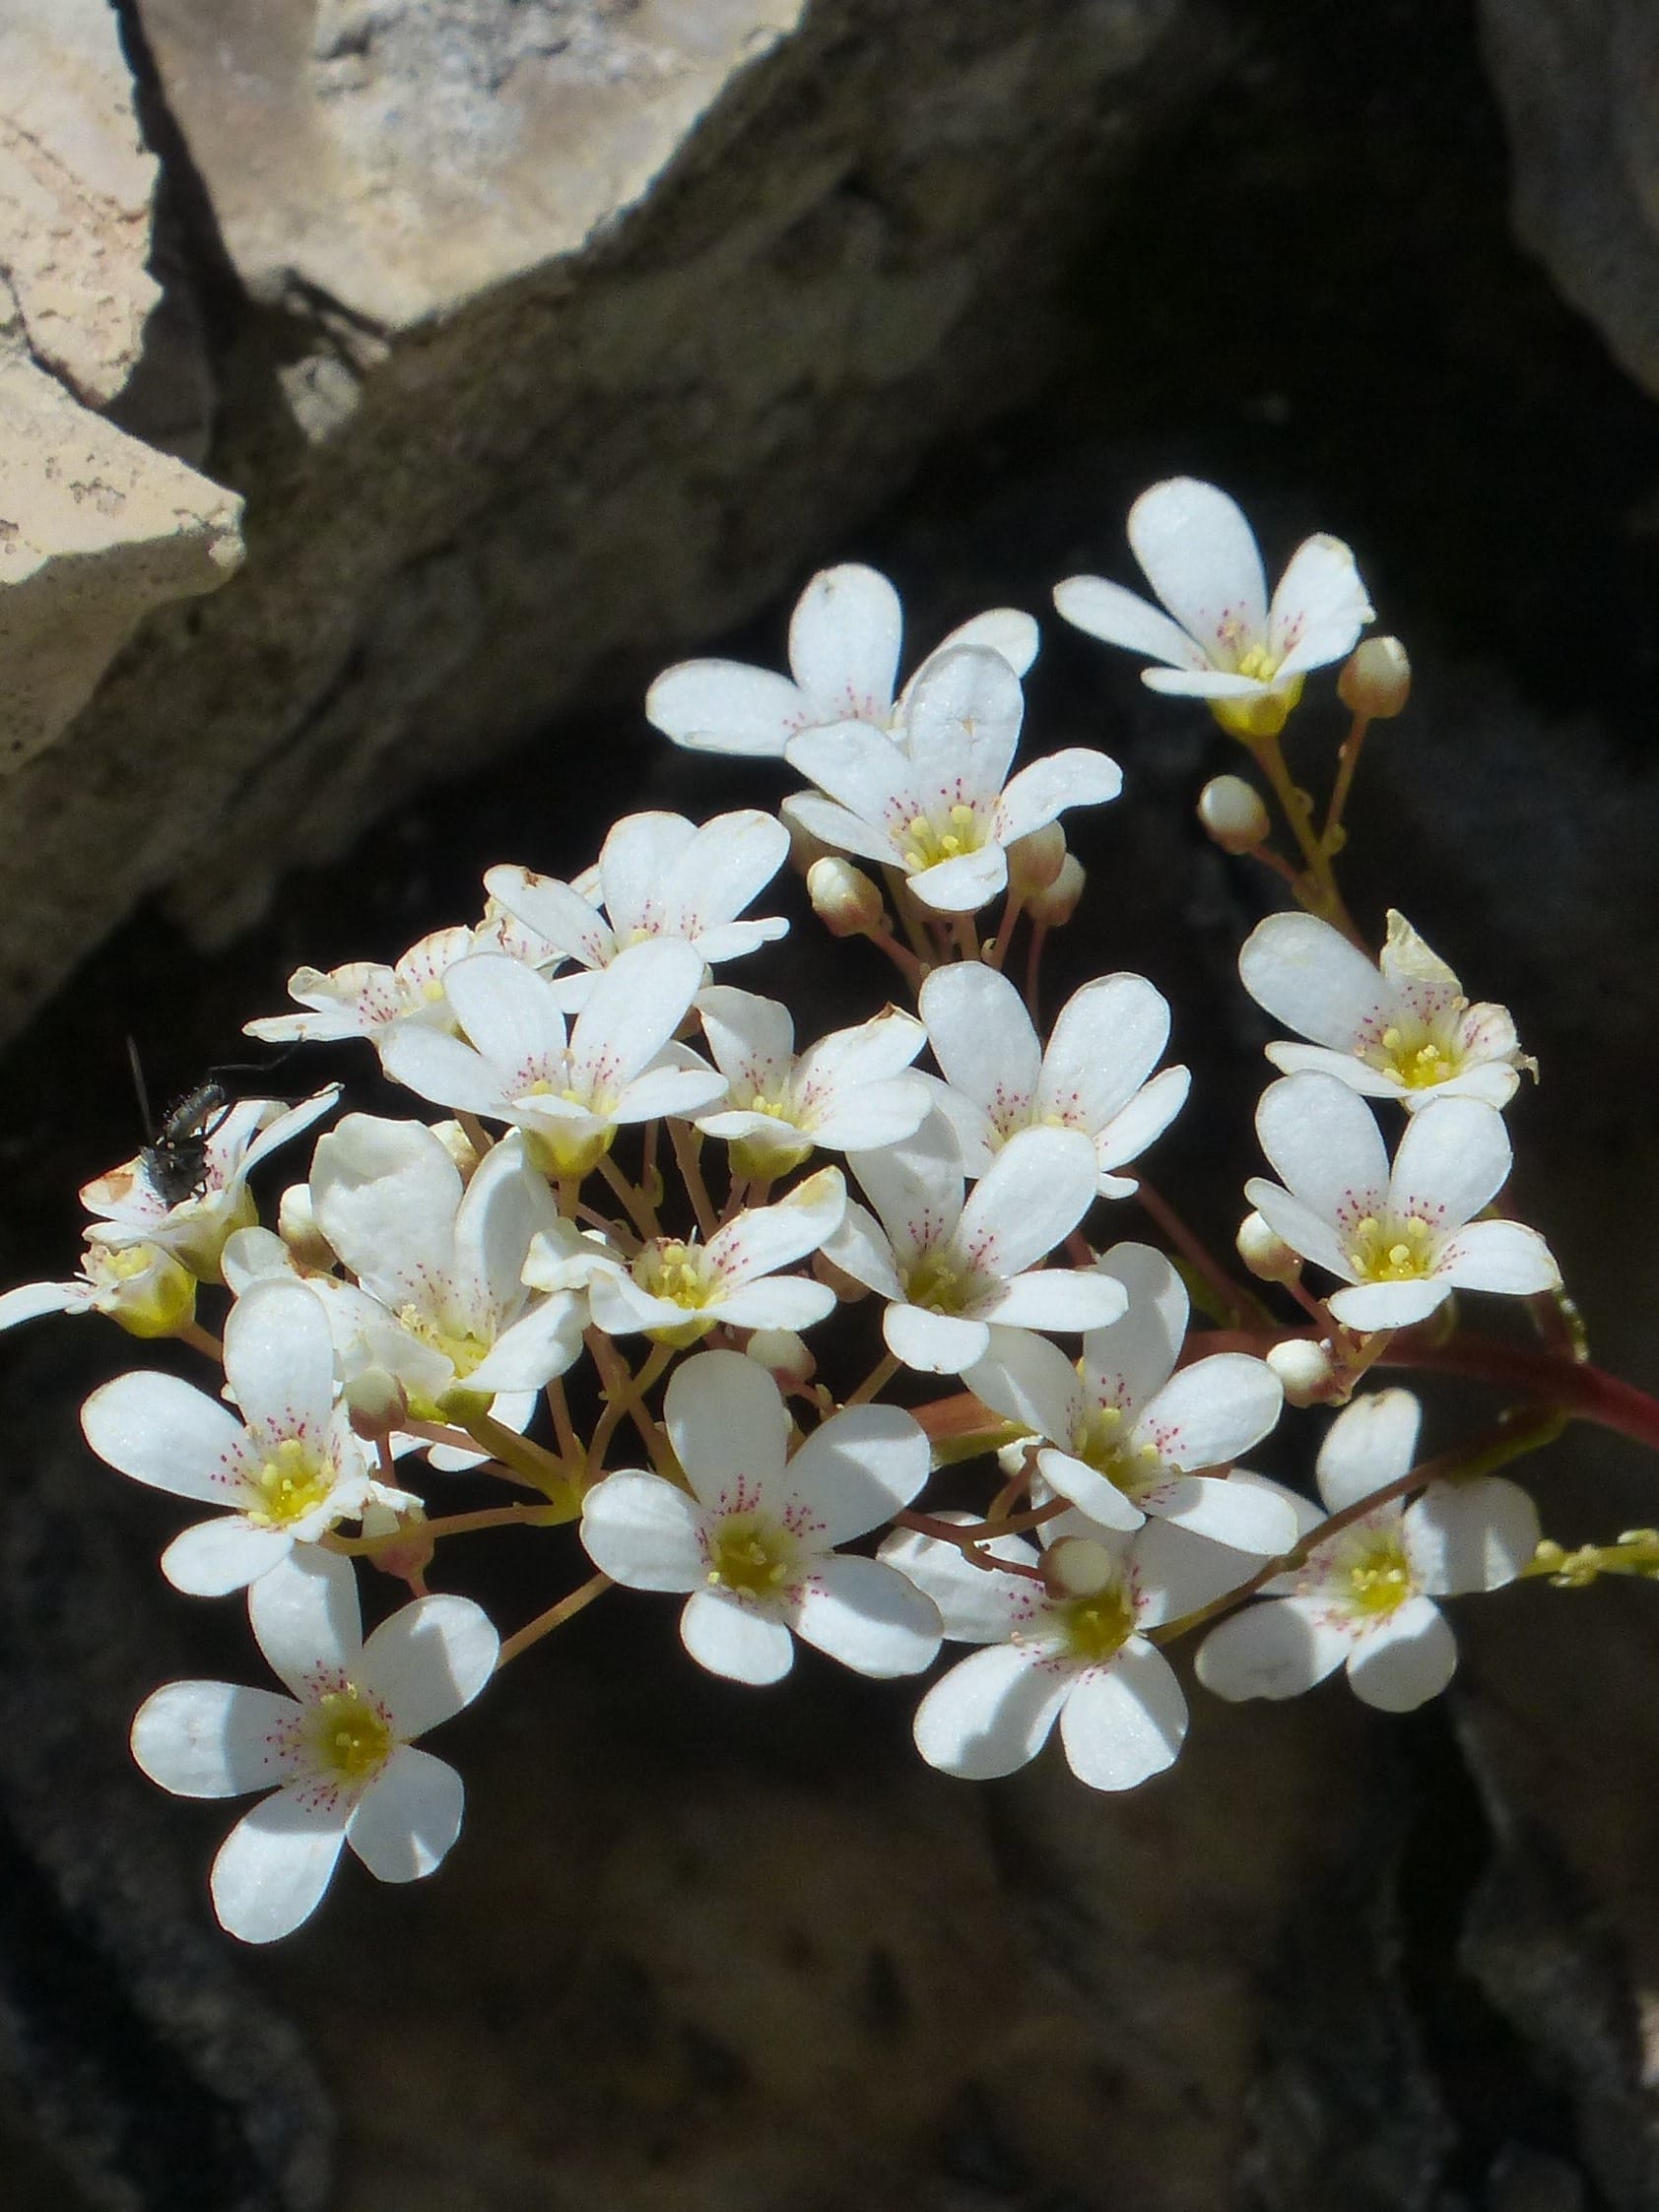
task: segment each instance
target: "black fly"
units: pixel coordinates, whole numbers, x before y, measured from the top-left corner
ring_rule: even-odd
[[[287,1053],[265,1066],[231,1066],[211,1072],[206,1079],[176,1100],[158,1124],[153,1118],[136,1043],[129,1037],[126,1045],[145,1128],[156,1132],[137,1156],[151,1187],[169,1208],[204,1195],[209,1175],[208,1145],[228,1119],[235,1102],[220,1076],[236,1073],[265,1073],[267,1066],[277,1066]]]

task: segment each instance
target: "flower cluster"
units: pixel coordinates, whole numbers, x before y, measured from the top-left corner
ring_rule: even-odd
[[[1519,1445],[1419,1467],[1417,1399],[1360,1384],[1461,1291],[1549,1295],[1559,1282],[1543,1239],[1493,1208],[1511,1164],[1502,1115],[1530,1063],[1503,1008],[1478,1004],[1398,914],[1374,961],[1345,914],[1331,868],[1363,725],[1398,702],[1400,656],[1353,652],[1370,610],[1346,547],[1308,539],[1270,601],[1253,536],[1224,492],[1181,479],[1136,501],[1129,537],[1167,614],[1095,577],[1057,588],[1064,618],[1155,659],[1154,688],[1205,700],[1285,800],[1278,735],[1313,670],[1351,655],[1338,687],[1355,712],[1323,831],[1292,786],[1286,813],[1302,865],[1270,853],[1266,801],[1236,777],[1200,812],[1228,850],[1271,858],[1301,905],[1261,922],[1240,958],[1244,988],[1286,1028],[1256,1125],[1278,1181],[1253,1180],[1239,1248],[1254,1275],[1296,1301],[1289,1321],[1226,1269],[1147,1179],[1143,1160],[1189,1099],[1164,998],[1139,974],[1102,974],[1041,1020],[1041,951],[1083,888],[1060,817],[1118,797],[1123,776],[1103,751],[1072,748],[1014,766],[1037,624],[999,608],[956,629],[899,687],[899,599],[873,569],[845,565],[812,580],[791,622],[788,674],[702,659],[667,671],[645,710],[676,745],[781,759],[809,785],[771,813],[630,814],[570,878],[492,867],[477,921],[429,934],[394,962],[294,974],[295,1008],[246,1025],[265,1042],[362,1038],[430,1115],[343,1114],[261,1220],[249,1176],[339,1100],[217,1102],[94,1185],[82,1275],[0,1298],[0,1327],[51,1310],[105,1312],[136,1337],[169,1337],[213,1362],[210,1387],[140,1369],[96,1390],[82,1416],[91,1449],[114,1470],[209,1510],[163,1552],[166,1580],[191,1595],[238,1594],[282,1691],[184,1681],[157,1690],[134,1721],[134,1756],[164,1789],[198,1796],[268,1790],[219,1851],[211,1890],[224,1926],[250,1942],[282,1936],[314,1910],[345,1845],[384,1881],[431,1873],[460,1831],[460,1779],[414,1740],[472,1701],[498,1671],[613,1587],[675,1597],[690,1658],[734,1683],[772,1683],[792,1667],[796,1639],[867,1677],[921,1676],[948,1641],[971,1645],[918,1698],[913,1734],[924,1761],[961,1777],[1002,1776],[1036,1755],[1055,1725],[1075,1775],[1103,1791],[1134,1788],[1176,1759],[1189,1711],[1162,1645],[1205,1625],[1197,1678],[1224,1698],[1288,1696],[1344,1664],[1360,1698],[1396,1710],[1443,1688],[1455,1654],[1437,1598],[1495,1588],[1529,1569],[1539,1530],[1527,1496],[1491,1469]],[[792,1008],[756,989],[751,965],[790,925],[754,910],[793,853],[822,920],[912,999],[804,1043]],[[461,1536],[505,1527],[559,1528],[560,1594],[504,1642],[475,1601],[427,1587]],[[1326,1404],[1316,1503],[1241,1461],[1272,1452],[1285,1405]],[[1392,1159],[1368,1099],[1405,1112]],[[1305,1261],[1341,1285],[1322,1299],[1300,1281]],[[988,1492],[976,1513],[959,1503],[975,1464]]]

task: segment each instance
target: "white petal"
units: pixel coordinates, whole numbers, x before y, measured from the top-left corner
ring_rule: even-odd
[[[1393,1388],[1372,1392],[1354,1399],[1334,1420],[1320,1449],[1316,1467],[1319,1493],[1333,1513],[1360,1502],[1406,1473],[1414,1464],[1421,1425],[1421,1403],[1411,1391]]]
[[[1137,1530],[1144,1523],[1147,1515],[1106,1477],[1067,1451],[1046,1449],[1038,1454],[1038,1465],[1042,1478],[1055,1492],[1069,1500],[1087,1519],[1102,1528],[1125,1531]]]
[[[828,1167],[812,1175],[771,1205],[743,1210],[710,1240],[707,1256],[725,1282],[733,1285],[769,1273],[821,1248],[839,1226],[846,1210],[846,1188],[840,1171]]]
[[[1000,654],[982,647],[959,645],[937,651],[918,673],[908,692],[903,727],[903,748],[919,776],[936,779],[940,797],[959,789],[967,800],[999,792],[1016,748],[1025,707],[1020,680]]]
[[[822,720],[863,719],[885,725],[893,702],[902,631],[902,611],[897,592],[887,578],[870,567],[848,563],[816,574],[798,601],[789,625],[789,661],[796,680]]]
[[[794,1023],[788,1008],[780,1002],[727,986],[711,985],[698,994],[697,1006],[712,1059],[740,1095],[745,1091],[769,1092],[783,1084],[794,1060]]]
[[[461,1175],[439,1139],[423,1124],[353,1114],[317,1142],[309,1184],[316,1220],[329,1244],[363,1284],[395,1310],[407,1302],[428,1308],[434,1279],[447,1273],[453,1262],[453,1221],[462,1197]]]
[[[1143,1409],[1133,1440],[1154,1442],[1164,1463],[1187,1472],[1228,1464],[1239,1458],[1275,1426],[1283,1404],[1283,1386],[1267,1362],[1241,1353],[1224,1353],[1201,1359],[1175,1373]]]
[[[95,1391],[82,1408],[82,1429],[92,1450],[119,1471],[142,1483],[179,1496],[219,1504],[237,1503],[244,1435],[231,1411],[179,1378],[136,1370]]]
[[[1048,824],[1071,808],[1103,804],[1116,799],[1122,790],[1122,771],[1117,762],[1094,748],[1068,748],[1033,760],[1013,777],[997,802],[995,824],[998,843],[1009,844]]]
[[[1124,1310],[1124,1292],[1113,1279],[1090,1269],[1032,1269],[1012,1276],[978,1308],[981,1315],[998,1328],[1020,1328],[1078,1334],[1096,1331],[1119,1319]]]
[[[0,1295],[0,1332],[47,1314],[83,1310],[90,1301],[90,1292],[80,1283],[37,1282],[22,1285]]]
[[[649,1069],[626,1084],[609,1108],[609,1118],[617,1123],[628,1124],[670,1117],[693,1119],[725,1095],[726,1082],[715,1071],[698,1066],[666,1066]]]
[[[779,919],[735,920],[776,874],[789,855],[789,833],[777,816],[750,807],[723,813],[697,828],[662,880],[647,885],[648,911],[660,911],[670,932],[694,937],[706,961],[734,957],[785,933],[787,925]]]
[[[687,817],[670,812],[652,810],[625,816],[610,828],[601,850],[598,866],[603,901],[609,921],[624,942],[636,931],[679,936],[672,903],[665,895],[672,874],[694,840],[696,827]]]
[[[1022,611],[1001,607],[976,616],[950,632],[935,651],[942,652],[963,645],[984,647],[999,653],[1019,677],[1027,674],[1039,649],[1040,633],[1036,621]]]
[[[1233,1702],[1252,1698],[1285,1699],[1303,1693],[1337,1669],[1353,1649],[1349,1635],[1326,1620],[1318,1600],[1286,1597],[1253,1604],[1224,1620],[1205,1637],[1195,1659],[1196,1678],[1214,1694]]]
[[[494,1068],[522,1074],[557,1063],[564,1050],[566,1035],[564,1019],[545,978],[519,961],[503,954],[482,953],[457,963],[445,973],[445,992],[469,1040]]]
[[[1444,1277],[1424,1280],[1366,1283],[1341,1290],[1326,1300],[1331,1312],[1344,1326],[1361,1334],[1414,1326],[1438,1309],[1450,1293],[1451,1285]]]
[[[1258,925],[1239,951],[1239,973],[1245,988],[1261,1007],[1299,1035],[1330,1049],[1350,1051],[1370,1032],[1378,1028],[1395,998],[1368,957],[1329,923],[1305,913],[1272,915]]]
[[[1176,1486],[1174,1498],[1152,1509],[1171,1524],[1216,1543],[1258,1558],[1276,1557],[1289,1551],[1297,1540],[1297,1518],[1288,1503],[1252,1483],[1228,1478],[1184,1476]]]
[[[274,1117],[253,1139],[240,1158],[237,1174],[243,1181],[270,1155],[333,1109],[341,1097],[343,1086],[335,1082]]]
[[[1110,1326],[1089,1333],[1082,1349],[1085,1387],[1097,1404],[1112,1404],[1134,1413],[1154,1396],[1172,1375],[1185,1335],[1191,1309],[1188,1295],[1176,1270],[1161,1252],[1138,1242],[1122,1242],[1109,1249],[1097,1262],[1097,1273],[1121,1283],[1128,1301],[1125,1315]]]
[[[456,1295],[465,1319],[479,1335],[492,1335],[499,1320],[515,1313],[523,1303],[522,1270],[531,1240],[536,1234],[558,1234],[560,1215],[545,1178],[528,1166],[520,1134],[515,1131],[489,1150],[471,1177],[454,1218]]]
[[[825,1248],[825,1256],[853,1279],[888,1299],[903,1299],[903,1288],[895,1266],[892,1247],[878,1220],[864,1207],[850,1201],[840,1227]]]
[[[766,1275],[725,1294],[718,1307],[719,1318],[735,1328],[781,1329],[800,1332],[828,1318],[837,1303],[835,1293],[827,1285],[795,1275]]]
[[[1436,1607],[1424,1595],[1407,1599],[1381,1626],[1351,1650],[1348,1661],[1348,1676],[1355,1693],[1365,1703],[1386,1712],[1411,1711],[1445,1689],[1456,1667],[1456,1646],[1451,1630]]]
[[[294,1550],[249,1588],[249,1625],[270,1666],[296,1695],[303,1698],[318,1668],[334,1668],[352,1674],[362,1656],[361,1614],[355,1572],[351,1560],[313,1547]]]
[[[1143,599],[1109,580],[1088,574],[1065,579],[1053,589],[1054,605],[1064,619],[1091,635],[1173,667],[1202,668],[1208,666],[1203,652],[1174,620]]]
[[[1254,535],[1237,504],[1218,488],[1188,477],[1156,484],[1136,499],[1127,518],[1130,544],[1157,596],[1216,667],[1233,668],[1243,648],[1265,640],[1268,609],[1265,576]]]
[[[706,659],[678,664],[660,675],[648,690],[644,709],[648,720],[675,743],[689,748],[758,757],[781,757],[790,737],[801,727],[806,705],[795,685],[781,675],[730,661]]]
[[[1123,1649],[1109,1667],[1092,1669],[1075,1682],[1061,1712],[1060,1729],[1067,1760],[1079,1781],[1104,1791],[1130,1789],[1173,1764],[1187,1729],[1187,1705],[1171,1666],[1155,1648],[1136,1639]]]
[[[793,794],[783,802],[783,816],[832,850],[871,860],[885,866],[896,865],[897,857],[892,837],[847,807],[814,792]]]
[[[1034,1100],[1043,1052],[1020,993],[1007,977],[975,960],[934,969],[921,988],[919,1008],[931,1046],[948,1084],[1005,1128],[1011,1115]]]
[[[915,873],[908,878],[909,890],[924,905],[939,913],[972,915],[1001,895],[1007,883],[1007,858],[1000,843],[987,843],[976,850]]]
[[[1391,1069],[1377,1069],[1360,1060],[1326,1047],[1274,1040],[1264,1047],[1265,1057],[1283,1073],[1315,1073],[1331,1075],[1362,1095],[1391,1099],[1411,1109],[1442,1093],[1408,1090],[1397,1073]]]
[[[615,1096],[671,1040],[703,980],[703,961],[692,946],[675,940],[646,940],[622,951],[600,976],[571,1033],[572,1087]]]
[[[1290,1191],[1329,1223],[1378,1212],[1388,1185],[1388,1158],[1373,1113],[1355,1092],[1332,1076],[1302,1073],[1274,1082],[1264,1092],[1257,1108],[1256,1128],[1264,1152]]]
[[[1441,1248],[1434,1272],[1455,1287],[1512,1294],[1531,1294],[1559,1287],[1560,1273],[1543,1238],[1535,1230],[1505,1220],[1470,1222]]]
[[[943,1633],[938,1608],[906,1577],[880,1561],[854,1556],[830,1555],[820,1562],[814,1581],[796,1607],[792,1626],[799,1636],[851,1669],[876,1679],[919,1673],[936,1658]]]
[[[1040,1587],[1028,1578],[976,1566],[955,1544],[905,1529],[884,1540],[878,1555],[928,1595],[939,1610],[948,1638],[970,1643],[1000,1643],[1030,1618],[1041,1598]],[[1027,1539],[1019,1535],[995,1537],[977,1547],[982,1555],[1029,1567],[1035,1564],[1037,1553]],[[949,1512],[937,1518],[962,1523],[973,1517]]]
[[[1062,1114],[1067,1124],[1095,1134],[1129,1105],[1151,1073],[1167,1044],[1170,1022],[1168,1004],[1146,978],[1121,972],[1095,980],[1073,995],[1055,1020],[1043,1060],[1038,1098],[1042,1112]]]
[[[919,1752],[930,1765],[964,1779],[983,1780],[1010,1774],[1029,1762],[1044,1745],[1072,1684],[1073,1675],[1019,1647],[997,1643],[972,1654],[948,1671],[923,1698],[914,1719],[914,1736]]]
[[[357,1803],[346,1825],[346,1842],[371,1873],[382,1882],[400,1883],[422,1878],[433,1872],[457,1839],[463,1814],[464,1792],[461,1778],[451,1766],[430,1754],[405,1744],[396,1750]]]
[[[1355,1270],[1344,1242],[1334,1225],[1301,1200],[1263,1178],[1251,1178],[1245,1183],[1244,1194],[1249,1204],[1259,1210],[1275,1233],[1304,1259],[1350,1282],[1355,1279]]]
[[[880,1218],[900,1264],[947,1236],[957,1225],[962,1209],[963,1175],[954,1130],[942,1114],[930,1113],[910,1139],[878,1152],[852,1154],[848,1161]],[[849,1206],[849,1226],[858,1209]],[[840,1244],[832,1239],[831,1258]]]
[[[1058,1346],[1019,1329],[993,1329],[987,1355],[962,1377],[966,1387],[994,1411],[1044,1439],[1068,1448],[1083,1410],[1083,1397],[1076,1368]]]
[[[503,1118],[506,1102],[502,1075],[491,1063],[460,1039],[420,1024],[404,1023],[389,1033],[380,1044],[381,1065],[388,1078],[431,1102],[493,1118]]]
[[[166,1684],[144,1701],[132,1723],[131,1747],[135,1762],[149,1779],[176,1795],[213,1799],[276,1786],[284,1779],[284,1765],[273,1749],[273,1739],[292,1721],[296,1710],[293,1700],[274,1692],[206,1681],[183,1681]]]
[[[590,968],[607,962],[617,950],[616,935],[598,909],[565,881],[504,864],[488,870],[484,878],[486,890],[525,927],[566,955]]]
[[[184,1529],[164,1551],[161,1561],[162,1573],[173,1588],[190,1595],[221,1596],[250,1586],[293,1552],[295,1538],[288,1530],[253,1527],[242,1516],[232,1514]]]
[[[930,1469],[930,1449],[925,1434],[910,1414],[896,1406],[882,1404],[847,1407],[815,1429],[788,1463],[779,1495],[803,1500],[824,1525],[823,1543],[832,1547],[868,1532],[909,1504],[925,1485]]]
[[[1240,1587],[1261,1568],[1261,1556],[1246,1553],[1164,1520],[1151,1518],[1133,1539],[1131,1549],[1139,1625],[1144,1628],[1173,1621],[1212,1602],[1217,1597]],[[1246,1484],[1236,1476],[1228,1478],[1245,1488]]]
[[[985,1323],[941,1314],[900,1302],[890,1303],[883,1316],[883,1336],[889,1350],[907,1367],[922,1373],[959,1374],[984,1356],[990,1341],[990,1331]]]
[[[1398,1145],[1389,1196],[1391,1206],[1402,1213],[1423,1215],[1446,1233],[1459,1229],[1492,1199],[1507,1179],[1513,1157],[1502,1116],[1493,1108],[1470,1097],[1433,1100],[1411,1118]]]
[[[1417,1583],[1427,1595],[1435,1596],[1495,1590],[1513,1581],[1533,1559],[1541,1533],[1537,1506],[1523,1489],[1502,1477],[1488,1475],[1433,1482],[1404,1516],[1403,1536]]]
[[[635,1589],[682,1593],[697,1589],[704,1580],[705,1566],[699,1540],[702,1517],[694,1501],[664,1478],[643,1470],[619,1470],[606,1475],[588,1492],[583,1504],[580,1537],[597,1567],[617,1582]]]
[[[318,1440],[328,1426],[334,1399],[334,1349],[327,1318],[317,1298],[298,1279],[259,1280],[233,1305],[225,1325],[225,1373],[232,1394],[250,1425],[294,1435],[305,1430]]]
[[[709,1508],[722,1508],[738,1480],[770,1495],[782,1474],[790,1427],[789,1415],[775,1382],[766,1371],[741,1353],[721,1349],[692,1356],[672,1372],[665,1396],[664,1416],[672,1444],[698,1502]]]
[[[585,1303],[577,1294],[562,1293],[537,1301],[531,1309],[498,1337],[492,1350],[467,1377],[467,1388],[484,1394],[534,1392],[569,1369],[582,1354]]]
[[[260,1943],[281,1939],[301,1924],[320,1904],[345,1841],[345,1808],[322,1811],[310,1809],[286,1789],[253,1807],[232,1831],[216,1856],[210,1879],[215,1912],[226,1930],[245,1942]]]
[[[476,1698],[493,1673],[499,1648],[499,1637],[483,1609],[470,1598],[442,1594],[422,1598],[402,1607],[372,1632],[364,1648],[361,1671],[364,1683],[385,1702],[397,1735],[408,1741],[453,1716]]]
[[[1275,591],[1269,618],[1269,642],[1281,679],[1348,657],[1372,612],[1349,546],[1333,536],[1319,534],[1306,539],[1295,551]]]
[[[1015,1276],[1061,1245],[1087,1212],[1095,1196],[1096,1172],[1093,1144],[1080,1132],[1028,1128],[1013,1135],[966,1199],[955,1241],[983,1275]]]
[[[693,1593],[683,1609],[680,1624],[682,1640],[689,1654],[708,1670],[727,1678],[761,1685],[780,1680],[793,1664],[793,1638],[784,1621],[761,1613],[723,1590],[704,1589]]]

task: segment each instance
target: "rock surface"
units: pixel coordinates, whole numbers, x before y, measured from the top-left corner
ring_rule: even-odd
[[[1519,237],[1543,259],[1561,292],[1594,322],[1626,369],[1652,393],[1659,393],[1659,26],[1647,0],[1481,0],[1485,43],[1493,82],[1507,114],[1513,159],[1513,215]]]
[[[943,431],[984,418],[1052,367],[1058,271],[1091,212],[1091,189],[1220,63],[1187,0],[962,0],[948,8],[896,9],[879,0],[663,0],[315,7],[307,0],[142,0],[147,100],[173,146],[193,269],[223,376],[213,472],[248,499],[251,555],[230,595],[158,618],[48,756],[0,792],[0,1028],[19,1019],[142,893],[170,886],[196,934],[220,940],[257,911],[283,866],[343,851],[366,818],[431,775],[460,773],[580,693],[631,691],[681,645],[751,610],[834,535],[889,494]]]

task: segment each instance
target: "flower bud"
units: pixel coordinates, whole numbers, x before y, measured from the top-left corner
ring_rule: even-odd
[[[1027,901],[1027,910],[1032,919],[1050,928],[1061,927],[1071,920],[1081,899],[1086,881],[1086,873],[1074,854],[1067,852],[1055,880],[1049,887],[1033,892]]]
[[[1248,782],[1236,775],[1225,774],[1211,779],[1203,788],[1197,806],[1198,819],[1211,838],[1226,852],[1236,855],[1254,851],[1265,842],[1271,832],[1271,819],[1262,798]]]
[[[1236,1249],[1246,1268],[1258,1278],[1269,1282],[1288,1283],[1299,1280],[1303,1260],[1270,1226],[1259,1212],[1253,1210],[1241,1223],[1235,1238]]]
[[[296,1184],[283,1191],[278,1207],[278,1234],[297,1268],[327,1273],[335,1266],[335,1255],[316,1222],[308,1184]]]
[[[1394,636],[1371,636],[1360,644],[1341,670],[1337,685],[1339,697],[1353,712],[1367,719],[1390,719],[1401,713],[1409,700],[1412,680],[1410,661],[1404,644]]]
[[[431,1134],[436,1137],[460,1173],[463,1182],[469,1182],[481,1160],[476,1146],[459,1121],[448,1118],[431,1126]]]
[[[405,1422],[410,1411],[407,1393],[400,1379],[384,1368],[369,1367],[349,1378],[342,1388],[342,1398],[353,1432],[363,1440],[373,1441],[386,1437]]]
[[[398,1511],[373,1499],[365,1507],[361,1524],[364,1536],[379,1540],[379,1546],[372,1556],[374,1567],[396,1578],[407,1580],[426,1571],[435,1552],[435,1539],[428,1530],[426,1511],[419,1504]]]
[[[1016,840],[1007,849],[1011,889],[1021,896],[1048,889],[1059,876],[1067,855],[1067,846],[1064,830],[1060,822],[1054,821]]]
[[[797,1383],[808,1383],[816,1371],[816,1358],[805,1341],[797,1333],[784,1329],[762,1329],[753,1333],[744,1348],[748,1356],[775,1375]]]
[[[1290,1338],[1270,1348],[1264,1357],[1283,1385],[1287,1401],[1294,1406],[1302,1407],[1339,1400],[1347,1396],[1336,1363],[1327,1344],[1307,1338]]]
[[[882,894],[876,883],[860,870],[839,856],[817,860],[808,871],[807,885],[813,908],[832,935],[838,938],[866,935],[880,925],[884,917]]]
[[[1119,1559],[1108,1546],[1091,1537],[1062,1537],[1048,1547],[1043,1563],[1048,1584],[1059,1595],[1079,1597],[1095,1595],[1115,1582],[1119,1573]]]

